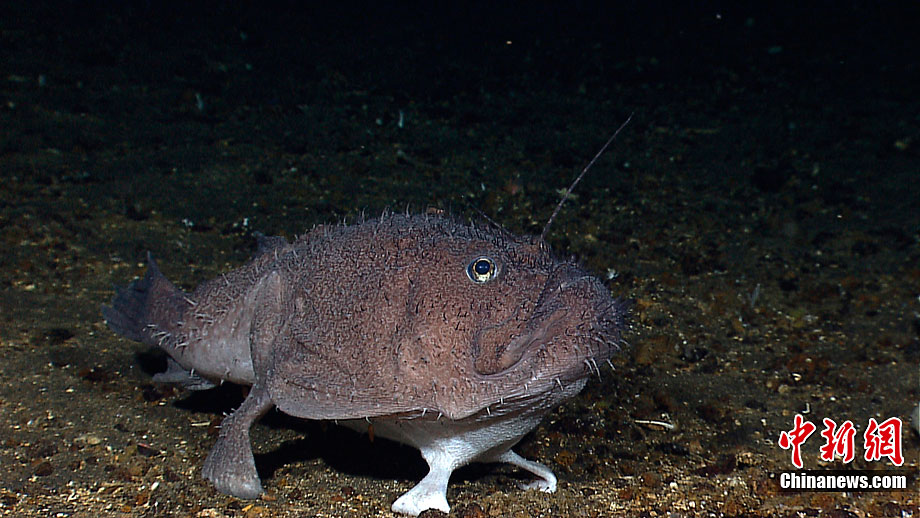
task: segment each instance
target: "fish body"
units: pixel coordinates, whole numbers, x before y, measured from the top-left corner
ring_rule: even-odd
[[[295,417],[336,422],[418,447],[431,469],[426,478],[394,502],[393,511],[416,516],[428,508],[449,511],[445,490],[452,470],[471,462],[508,462],[534,474],[538,478],[527,486],[553,492],[557,480],[549,468],[516,455],[511,448],[553,408],[579,392],[593,372],[618,349],[627,308],[600,281],[572,261],[555,258],[542,238],[513,235],[502,229],[465,224],[441,216],[385,214],[379,218],[347,226],[319,226],[290,243],[283,238],[258,236],[259,250],[246,265],[200,285],[192,294],[183,293],[162,276],[152,259],[145,277],[120,290],[103,314],[110,328],[125,337],[162,348],[169,354],[169,369],[154,378],[200,391],[226,381],[253,386],[241,407],[224,420],[218,440],[203,466],[203,474],[218,490],[243,498],[255,498],[262,492],[249,441],[249,427],[273,406]]]

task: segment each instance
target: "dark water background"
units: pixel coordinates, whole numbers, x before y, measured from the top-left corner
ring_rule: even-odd
[[[241,264],[254,249],[252,230],[291,237],[317,224],[394,210],[442,210],[466,218],[489,217],[516,233],[539,233],[566,186],[630,112],[634,120],[574,193],[547,238],[557,251],[575,255],[618,295],[635,300],[629,350],[579,397],[552,414],[522,445],[523,454],[549,464],[561,479],[559,493],[547,495],[519,491],[516,470],[485,465],[457,472],[447,497],[462,516],[774,515],[909,516],[918,513],[917,480],[910,491],[883,493],[779,493],[773,474],[792,465],[775,441],[799,411],[819,425],[822,417],[854,421],[860,439],[869,418],[902,417],[905,465],[917,473],[920,440],[906,422],[920,399],[920,71],[917,2],[656,2],[504,4],[312,6],[293,2],[124,2],[7,2],[0,5],[0,237],[0,512],[17,516],[387,516],[390,502],[425,473],[415,450],[273,413],[252,431],[269,498],[251,504],[218,494],[199,478],[199,466],[214,440],[221,415],[242,400],[238,386],[193,395],[150,382],[163,356],[110,334],[98,313],[113,287],[141,273],[146,250],[154,251],[166,275],[185,288]],[[817,433],[804,446],[806,468],[891,469],[888,460],[821,463]],[[673,432],[636,421],[657,420],[678,424]]]

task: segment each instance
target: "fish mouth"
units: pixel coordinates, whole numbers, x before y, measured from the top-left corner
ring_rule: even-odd
[[[532,364],[535,376],[569,379],[578,378],[597,370],[596,362],[609,359],[620,347],[628,304],[613,297],[608,289],[596,278],[570,262],[560,266],[548,280],[528,323],[528,331],[509,344],[505,353],[507,363],[514,357],[516,363],[527,361]]]
[[[605,286],[596,278],[571,263],[564,263],[550,275],[529,315],[514,315],[477,335],[474,339],[474,367],[482,375],[498,374],[519,366],[523,362],[530,364],[536,377],[542,375],[565,378],[579,377],[596,362],[606,360],[618,349],[626,305],[613,298]],[[516,331],[513,327],[513,321],[519,322]]]
[[[522,333],[514,335],[508,341],[500,342],[498,346],[491,348],[487,347],[489,342],[488,331],[500,332],[504,326],[500,324],[483,333],[487,336],[477,336],[474,340],[474,349],[476,353],[474,360],[474,366],[477,372],[484,375],[498,374],[514,367],[519,364],[527,352],[541,348],[543,343],[548,342],[547,338],[552,336],[550,330],[563,319],[565,315],[560,315],[542,322],[535,327],[524,329]]]

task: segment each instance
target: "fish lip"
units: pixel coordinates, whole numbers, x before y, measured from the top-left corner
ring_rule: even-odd
[[[556,315],[565,308],[557,307],[547,318],[533,319],[533,312],[528,316],[527,321],[515,336],[503,343],[497,356],[484,357],[485,361],[480,366],[478,353],[481,336],[476,335],[473,340],[474,358],[474,365],[478,373],[483,376],[502,376],[509,371],[519,367],[522,363],[533,351],[544,349],[546,340],[548,331],[565,317],[565,313]],[[488,329],[500,329],[519,315],[520,308],[517,308],[512,315]]]
[[[545,285],[533,315],[542,321],[534,327],[541,329],[544,336],[561,336],[584,348],[577,355],[582,356],[576,364],[581,365],[584,360],[602,360],[608,358],[619,349],[622,333],[626,326],[625,321],[629,306],[629,302],[614,297],[599,279],[572,262],[565,262],[554,268]],[[576,318],[578,325],[553,331],[555,326],[580,309],[585,312],[581,318]],[[567,297],[572,296],[575,288],[586,291],[579,296],[575,305]],[[585,314],[589,314],[590,318],[584,319]]]
[[[546,319],[538,325],[517,337],[510,342],[507,348],[509,350],[519,350],[523,351],[520,358],[512,366],[512,368],[527,356],[527,353],[536,349],[532,345],[542,342],[540,349],[544,347],[548,342],[546,338],[553,335],[549,331],[557,324],[564,319],[567,313],[564,312],[564,308],[559,308],[553,312],[552,317]]]
[[[505,348],[503,355],[514,355],[518,356],[505,370],[517,368],[541,352],[551,347],[558,337],[564,340],[580,340],[573,333],[574,329],[568,329],[564,321],[572,315],[572,309],[563,304],[553,304],[557,306],[549,309],[546,314],[540,315],[538,319],[531,319],[531,324],[521,334],[510,341]],[[592,354],[585,357],[593,357],[596,355]],[[577,363],[581,366],[581,359]]]
[[[622,306],[598,279],[571,262],[557,264],[550,272],[535,302],[518,334],[503,344],[495,356],[484,356],[481,365],[477,356],[475,367],[478,374],[484,376],[503,376],[513,369],[526,369],[528,364],[537,372],[552,378],[578,378],[586,361],[602,361],[608,358],[618,349],[617,344],[622,328]],[[520,315],[517,310],[513,315],[492,327],[500,328]],[[478,335],[474,339],[474,350],[478,351]]]

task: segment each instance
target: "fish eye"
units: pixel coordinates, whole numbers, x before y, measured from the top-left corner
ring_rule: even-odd
[[[476,283],[481,284],[489,281],[495,277],[497,273],[497,268],[495,262],[489,257],[482,256],[475,259],[470,263],[466,269],[466,273],[471,280]]]

